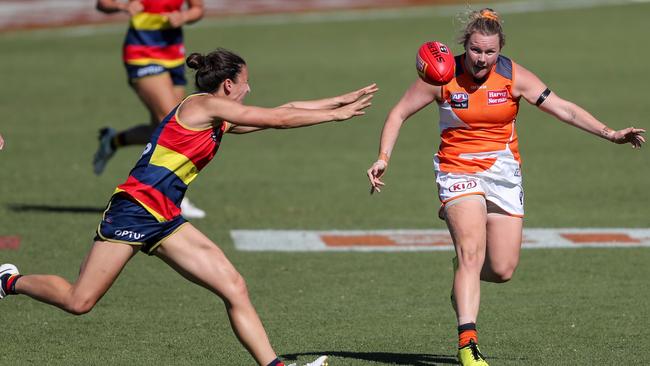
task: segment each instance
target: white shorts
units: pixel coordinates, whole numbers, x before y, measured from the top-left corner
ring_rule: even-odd
[[[524,217],[524,194],[520,166],[515,159],[499,159],[488,171],[476,173],[451,173],[436,171],[436,181],[441,203],[441,214],[445,205],[456,199],[471,195],[482,195],[488,203],[492,203],[499,207],[502,211],[511,216]]]

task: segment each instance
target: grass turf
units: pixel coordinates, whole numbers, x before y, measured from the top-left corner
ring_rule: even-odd
[[[302,362],[318,354],[332,354],[331,365],[427,365],[455,363],[455,322],[448,300],[451,275],[450,253],[243,253],[235,251],[228,235],[229,229],[367,229],[444,227],[434,214],[438,204],[430,165],[437,142],[437,113],[430,107],[411,118],[402,131],[381,196],[368,197],[365,170],[373,160],[384,116],[415,77],[413,54],[422,41],[434,39],[453,44],[451,17],[433,17],[296,24],[221,26],[219,20],[208,20],[186,31],[188,50],[207,51],[219,45],[236,50],[249,61],[253,92],[246,102],[270,107],[290,100],[324,97],[376,81],[382,87],[366,117],[340,124],[226,137],[218,157],[192,186],[189,196],[210,214],[195,225],[220,244],[247,280],[251,294],[277,351]],[[122,33],[108,26],[106,33],[66,38],[61,31],[2,35],[3,85],[0,96],[4,116],[0,131],[8,142],[0,157],[0,235],[20,235],[23,243],[18,251],[0,251],[1,262],[14,262],[26,273],[56,273],[73,280],[109,194],[126,176],[142,149],[120,150],[101,177],[93,177],[90,164],[97,129],[107,123],[123,129],[148,118],[125,82],[119,56]],[[650,351],[641,346],[650,340],[646,326],[650,251],[644,249],[524,250],[516,278],[507,285],[484,285],[479,323],[482,349],[494,365],[640,364],[650,362]],[[231,332],[221,303],[216,297],[187,283],[157,260],[138,255],[91,314],[78,318],[20,296],[0,302],[0,320],[4,335],[0,364],[105,364],[248,365],[253,363]],[[583,106],[616,129],[644,120],[649,112],[643,79],[648,51],[644,46],[648,4],[505,16],[508,43],[503,52],[539,75],[555,92]],[[650,214],[646,189],[650,177],[647,152],[614,145],[565,126],[525,104],[518,119],[526,191],[527,227],[647,227]]]

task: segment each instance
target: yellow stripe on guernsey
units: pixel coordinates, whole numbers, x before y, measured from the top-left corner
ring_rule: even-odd
[[[159,30],[171,28],[171,25],[167,16],[161,14],[141,12],[131,17],[131,27],[137,30],[141,30],[145,31],[150,30]]]
[[[188,185],[195,179],[199,172],[195,165],[185,155],[159,145],[157,145],[150,160],[150,164],[166,168],[173,172],[180,179],[187,185]]]
[[[145,66],[151,64],[156,64],[164,66],[166,68],[174,68],[181,65],[185,63],[185,59],[181,58],[173,60],[168,60],[149,58],[141,58],[137,59],[130,59],[125,62],[130,65]]]

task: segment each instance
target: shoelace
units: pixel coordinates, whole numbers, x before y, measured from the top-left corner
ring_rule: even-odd
[[[477,346],[472,339],[471,341],[470,339],[470,348],[472,352],[472,354],[475,360],[484,360],[485,358],[479,350]]]

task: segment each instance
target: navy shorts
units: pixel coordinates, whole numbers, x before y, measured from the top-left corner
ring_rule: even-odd
[[[125,195],[118,193],[111,198],[102,218],[97,230],[95,240],[113,242],[141,246],[140,250],[148,255],[152,255],[155,250],[161,243],[165,239],[178,230],[187,220],[180,215],[169,221],[160,222],[136,201]]]
[[[141,66],[124,64],[127,72],[129,83],[132,84],[134,80],[149,76],[162,74],[168,72],[172,80],[173,85],[178,86],[185,86],[187,82],[185,74],[184,64],[173,68],[167,68],[158,64],[152,64]]]

